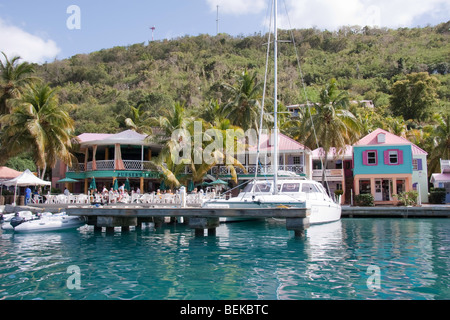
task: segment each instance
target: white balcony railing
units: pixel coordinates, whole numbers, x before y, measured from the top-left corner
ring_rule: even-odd
[[[279,165],[279,171],[286,171],[293,172],[297,174],[301,174],[304,173],[304,166],[300,165]],[[216,166],[211,169],[208,173],[214,176],[218,174],[221,175],[230,175],[231,173],[227,166]],[[259,165],[257,171],[259,175],[269,174],[273,174],[273,167],[270,165]],[[243,165],[246,170],[247,174],[255,174],[256,170],[255,165]],[[237,174],[245,174],[244,170],[238,167],[235,167]],[[190,173],[190,168],[187,167],[187,172],[185,173]]]
[[[327,169],[326,172],[326,176],[329,177],[343,177],[344,175],[344,173],[343,169]],[[313,177],[322,177],[323,171],[322,169],[317,169],[319,170],[313,170]]]
[[[132,171],[147,171],[152,169],[153,167],[151,166],[149,161],[131,160],[123,160],[125,170]],[[115,170],[115,160],[99,160],[95,162],[97,167],[96,171],[111,171]],[[93,171],[93,162],[88,162],[85,169],[85,163],[78,163],[78,167],[68,168],[68,172],[74,172],[78,171],[82,172],[87,171]]]
[[[123,160],[125,170],[132,171],[149,171],[156,170],[149,161],[129,160]],[[96,160],[97,171],[114,171],[114,160]],[[286,171],[293,172],[297,174],[303,174],[305,169],[303,165],[279,165],[279,171]],[[227,166],[222,165],[214,167],[207,173],[211,175],[230,175],[231,173]],[[76,172],[93,171],[92,166],[92,162],[88,162],[85,169],[85,163],[79,163],[78,167],[68,168],[68,172]],[[260,165],[258,168],[258,175],[268,175],[273,174],[273,167],[270,165]],[[244,165],[247,174],[251,175],[255,173],[256,169],[255,165]],[[240,168],[236,167],[237,174],[241,175],[246,173]],[[186,166],[185,173],[188,174],[192,173],[190,167],[191,166]]]

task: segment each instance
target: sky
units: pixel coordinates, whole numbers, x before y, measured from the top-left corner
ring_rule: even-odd
[[[268,31],[268,15],[273,0],[96,0],[0,0],[0,52],[5,52],[8,57],[19,54],[25,61],[41,63],[68,58],[79,53],[88,53],[117,46],[123,46],[152,41],[152,26],[156,27],[153,34],[155,41],[202,34],[216,35],[217,29],[217,6],[219,6],[219,31],[235,36],[240,35],[246,36]],[[340,27],[353,25],[387,27],[392,28],[434,25],[450,20],[450,0],[278,0],[280,28],[312,28],[336,30]]]

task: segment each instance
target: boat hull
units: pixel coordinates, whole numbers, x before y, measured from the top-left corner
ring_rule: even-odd
[[[64,230],[75,229],[85,225],[85,220],[79,217],[59,216],[55,217],[43,218],[24,222],[14,228],[8,224],[2,227],[3,230],[13,231],[17,233],[27,233],[44,232],[59,231]]]
[[[309,208],[310,212],[309,221],[310,225],[317,224],[326,223],[340,220],[341,216],[341,206],[335,203],[331,202],[314,201],[308,202],[266,202],[266,203],[259,201],[241,201],[219,200],[205,204],[204,207],[211,208],[249,209],[262,208],[278,208],[282,207],[291,208]],[[256,218],[252,217],[247,218],[243,217],[235,218],[224,217],[219,220],[222,222],[233,222],[255,220],[260,220],[265,218]]]

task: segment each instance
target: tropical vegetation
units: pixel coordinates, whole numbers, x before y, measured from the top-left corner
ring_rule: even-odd
[[[0,150],[2,164],[14,156],[33,160],[41,171],[52,166],[56,156],[70,162],[71,137],[86,132],[116,133],[131,128],[161,142],[165,147],[165,157],[161,155],[159,166],[168,170],[176,176],[181,167],[171,164],[167,155],[175,144],[171,140],[174,129],[189,134],[196,120],[202,120],[203,129],[222,130],[227,127],[246,129],[258,127],[264,75],[266,37],[261,34],[233,37],[223,33],[216,36],[202,35],[116,47],[39,65],[24,63],[17,57],[0,57],[0,111],[1,115]],[[395,29],[347,26],[333,32],[314,28],[293,31],[297,50],[290,44],[280,44],[279,69],[279,100],[281,110],[286,110],[286,106],[311,103],[296,119],[280,114],[280,127],[283,132],[313,148],[319,146],[327,150],[332,146],[339,148],[379,127],[404,137],[429,152],[430,174],[438,170],[439,158],[449,158],[450,140],[449,120],[450,106],[450,21],[433,27]],[[200,177],[207,167],[197,164],[191,168],[192,175]],[[270,89],[264,107],[267,114],[273,111]],[[205,145],[191,147],[192,156],[204,150]],[[357,101],[372,100],[375,108],[368,108]],[[290,33],[281,31],[280,40],[289,40]],[[264,125],[271,128],[273,119],[266,116]],[[298,67],[296,52],[300,54],[301,72]],[[313,130],[311,118],[316,125]],[[216,154],[218,158],[227,156]]]

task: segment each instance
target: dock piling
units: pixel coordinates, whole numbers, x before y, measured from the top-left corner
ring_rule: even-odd
[[[310,225],[309,218],[307,217],[305,218],[286,218],[286,229],[294,231],[295,237],[303,237],[305,233],[305,231]]]
[[[195,235],[198,236],[203,236],[204,234],[204,230],[207,229],[208,231],[208,235],[210,235],[215,234],[215,230],[220,224],[219,218],[196,217],[191,217],[189,220],[189,224],[188,225],[191,229],[195,229]]]

